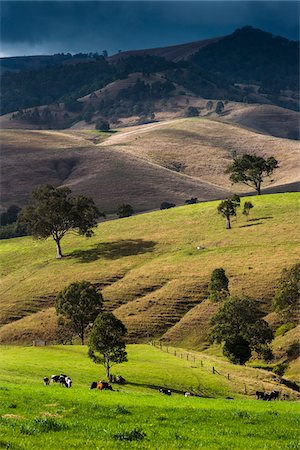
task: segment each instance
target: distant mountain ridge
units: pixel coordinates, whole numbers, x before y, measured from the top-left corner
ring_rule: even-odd
[[[1,95],[1,114],[20,111],[18,118],[31,120],[31,114],[22,116],[24,109],[60,103],[66,105],[62,115],[66,120],[57,120],[48,110],[42,120],[39,119],[39,112],[34,113],[32,123],[53,128],[67,128],[85,117],[91,117],[97,111],[107,119],[138,115],[142,117],[156,113],[157,101],[167,101],[178,95],[196,96],[200,98],[275,105],[294,110],[299,110],[299,42],[291,41],[282,37],[275,37],[261,30],[246,26],[227,36],[167,47],[122,52],[110,57],[94,53],[71,55],[35,56],[27,57],[2,58]],[[124,80],[137,73],[141,74],[141,82],[138,78],[135,85],[120,91],[114,99],[104,99],[99,103],[87,102],[84,105],[76,100],[100,91],[110,84]]]

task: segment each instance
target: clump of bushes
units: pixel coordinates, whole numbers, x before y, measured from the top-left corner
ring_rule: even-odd
[[[172,208],[176,206],[174,203],[166,202],[162,202],[160,206],[160,209],[163,210]]]
[[[96,122],[95,129],[100,131],[107,132],[110,130],[110,125],[108,121],[104,119],[98,119]]]

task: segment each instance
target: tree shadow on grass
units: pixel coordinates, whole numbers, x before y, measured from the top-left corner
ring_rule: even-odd
[[[259,225],[264,223],[262,222],[258,222],[249,224],[243,225],[242,224],[239,228],[251,227],[254,226]]]
[[[249,222],[252,222],[262,220],[272,219],[274,217],[272,216],[267,216],[263,217],[253,218],[249,219]]]
[[[157,242],[151,241],[146,241],[142,239],[136,239],[134,240],[122,240],[113,242],[101,243],[97,245],[92,248],[85,250],[76,250],[67,256],[78,259],[82,263],[86,263],[90,262],[95,261],[100,258],[103,258],[113,260],[123,257],[136,255],[149,252],[152,252]]]

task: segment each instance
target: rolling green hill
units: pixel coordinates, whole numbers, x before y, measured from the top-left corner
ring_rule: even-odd
[[[289,390],[275,384],[271,374],[262,370],[239,367],[226,363],[226,373],[230,373],[230,379],[208,370],[215,362],[213,358],[203,358],[203,367],[198,359],[192,362],[164,353],[149,345],[129,345],[128,350],[128,362],[115,367],[114,372],[122,374],[128,383],[123,386],[114,385],[114,391],[89,390],[91,382],[103,377],[104,373],[101,367],[94,364],[87,356],[87,349],[83,346],[63,346],[36,348],[10,346],[1,348],[2,363],[0,368],[1,386],[0,418],[1,432],[0,444],[2,448],[39,450],[67,449],[118,449],[122,448],[153,449],[197,449],[202,448],[215,450],[271,448],[277,450],[296,448],[299,437],[297,422],[298,406],[296,402],[284,401],[265,402],[253,400],[255,391],[259,389],[270,390],[276,388],[291,399],[296,397]],[[72,377],[73,381],[72,389],[65,389],[56,384],[45,387],[42,382],[43,377],[61,371]],[[158,393],[158,387],[166,387],[173,390],[172,396],[164,396]],[[187,389],[200,396],[186,398],[182,395]],[[242,395],[246,383],[248,397]]]
[[[92,239],[68,236],[61,242],[65,258],[61,260],[55,260],[55,245],[51,240],[35,241],[30,237],[12,239],[1,242],[2,277],[1,300],[1,321],[0,338],[2,342],[28,342],[36,338],[55,340],[56,321],[53,305],[56,294],[72,281],[86,279],[96,284],[102,291],[106,306],[122,319],[128,328],[131,341],[138,342],[151,336],[162,337],[178,345],[182,343],[191,348],[202,348],[205,342],[208,319],[218,306],[207,301],[207,286],[212,269],[223,266],[230,279],[229,287],[232,294],[244,294],[256,298],[266,314],[271,311],[271,302],[276,284],[282,270],[296,262],[299,256],[299,246],[297,228],[300,195],[295,193],[251,197],[254,207],[248,222],[240,213],[231,230],[225,230],[225,221],[216,213],[217,202],[209,202],[145,214],[99,224],[96,234]]]

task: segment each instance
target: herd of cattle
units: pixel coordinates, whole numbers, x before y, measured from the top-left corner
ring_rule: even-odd
[[[259,399],[267,401],[275,400],[279,398],[280,394],[280,392],[278,391],[273,391],[269,393],[261,391],[256,391],[256,397],[259,401]]]
[[[49,378],[44,376],[43,381],[46,387],[50,385],[54,383],[58,383],[62,386],[68,388],[72,388],[72,379],[68,376],[64,374],[58,375],[53,375]],[[280,395],[280,391],[273,391],[269,393],[262,391],[256,391],[256,399],[261,400],[269,401],[278,399]],[[95,381],[91,383],[90,389],[106,390],[113,390],[113,389],[110,383],[105,381],[101,380],[97,382]],[[113,380],[114,383],[121,384],[125,384],[126,380],[121,376],[116,376]],[[164,395],[171,396],[172,390],[165,388],[160,388],[158,392]],[[184,396],[186,397],[195,396],[191,392],[184,392]]]

